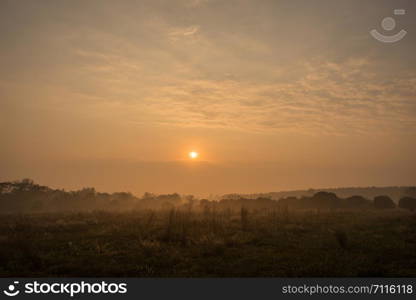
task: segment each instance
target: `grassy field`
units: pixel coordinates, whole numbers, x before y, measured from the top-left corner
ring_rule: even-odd
[[[392,277],[416,276],[416,215],[399,209],[383,211],[289,211],[285,210],[269,211],[243,211],[202,211],[198,212],[169,210],[163,211],[144,211],[120,213],[97,212],[85,213],[19,215],[1,215],[0,220],[0,277],[80,276],[181,277],[330,277],[359,276]]]

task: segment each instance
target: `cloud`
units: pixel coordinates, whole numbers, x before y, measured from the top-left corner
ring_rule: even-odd
[[[316,46],[315,36],[307,30],[290,31],[293,26],[292,18],[280,19],[278,25],[269,14],[270,9],[258,7],[258,16],[252,17],[250,2],[246,2],[234,13],[245,18],[237,18],[231,22],[228,14],[234,6],[224,3],[214,9],[205,1],[193,0],[161,10],[149,3],[139,19],[129,14],[112,27],[78,16],[85,23],[78,28],[61,26],[59,32],[53,32],[46,38],[45,45],[49,45],[50,37],[65,36],[53,49],[62,56],[51,58],[49,70],[44,70],[41,85],[31,76],[33,86],[55,86],[63,88],[58,99],[65,99],[73,109],[85,113],[101,113],[128,123],[187,128],[217,128],[264,133],[283,132],[317,135],[372,134],[403,132],[415,124],[416,73],[403,68],[390,74],[389,66],[376,55],[351,52],[346,54],[336,45],[326,52],[324,40],[318,39],[323,45]],[[312,45],[321,50],[308,53],[306,45]],[[314,36],[313,41],[304,40],[309,35]],[[119,11],[129,13],[122,5]],[[187,5],[199,8],[189,10]],[[301,28],[311,25],[300,23]],[[38,64],[33,70],[40,70]]]
[[[232,74],[218,74],[217,80],[200,70],[196,58],[201,55],[187,52],[179,46],[168,53],[160,52],[153,52],[153,48],[147,49],[141,47],[140,54],[127,57],[117,53],[79,51],[78,54],[96,62],[87,64],[82,71],[94,74],[93,84],[100,87],[94,89],[94,94],[108,103],[117,103],[120,110],[128,106],[128,112],[121,112],[124,120],[131,123],[186,128],[217,128],[253,132],[283,132],[297,134],[320,135],[324,134],[335,135],[367,134],[375,135],[400,132],[415,125],[414,113],[416,109],[416,105],[413,100],[416,95],[416,74],[403,72],[387,79],[379,73],[376,61],[370,58],[352,57],[339,61],[322,58],[305,59],[289,66],[283,66],[277,71],[272,67],[262,66],[264,73],[269,73],[268,78],[240,77],[238,70]],[[196,33],[198,29],[192,26],[174,30],[174,36],[188,36]],[[200,43],[211,47],[204,37],[193,46],[199,49]],[[127,51],[134,53],[135,45],[126,45]],[[103,107],[103,101],[97,99],[98,110]],[[184,58],[183,53],[190,53],[189,57]]]
[[[371,69],[372,63],[362,59],[352,59],[341,63],[325,62],[308,63],[298,67],[298,72],[305,74],[294,82],[288,83],[275,82],[267,83],[229,80],[177,80],[156,90],[145,100],[150,110],[157,114],[156,122],[178,126],[193,127],[216,127],[252,131],[285,131],[312,134],[378,134],[400,130],[415,123],[413,114],[415,103],[407,100],[416,95],[413,83],[416,77],[390,79],[388,83],[382,81]]]
[[[197,34],[200,28],[198,25],[191,25],[193,26],[181,27],[177,27],[170,29],[168,34],[170,39],[174,41],[178,40],[181,38],[189,38]]]

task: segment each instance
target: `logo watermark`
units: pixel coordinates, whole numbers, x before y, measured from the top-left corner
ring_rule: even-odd
[[[385,35],[379,32],[375,29],[374,29],[370,31],[370,34],[377,40],[384,43],[393,43],[397,42],[401,40],[406,36],[407,33],[408,32],[402,29],[397,33],[393,35]],[[381,27],[386,31],[391,31],[395,29],[396,25],[396,20],[391,17],[386,17],[382,20],[381,25]],[[405,15],[406,13],[405,9],[395,9],[394,11],[394,15]]]
[[[97,283],[90,283],[82,281],[78,283],[79,282],[65,283],[61,283],[53,282],[55,283],[33,281],[31,282],[26,282],[22,290],[17,290],[18,281],[14,281],[14,283],[9,285],[3,292],[6,296],[13,297],[17,295],[21,292],[25,294],[63,294],[68,295],[72,297],[79,294],[127,294],[127,283],[108,283],[104,281]]]
[[[17,285],[19,284],[19,281],[14,281],[13,284],[8,285],[8,288],[2,292],[8,296],[13,297],[19,294],[21,292],[17,289]]]

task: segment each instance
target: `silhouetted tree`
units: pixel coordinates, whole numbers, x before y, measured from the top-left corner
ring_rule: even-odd
[[[378,196],[374,198],[374,207],[378,209],[391,209],[396,207],[395,203],[393,201],[390,197],[384,195],[382,196]]]
[[[298,198],[297,197],[289,196],[290,197],[280,198],[278,201],[278,205],[281,207],[296,208],[300,208],[301,206],[301,204]]]
[[[340,200],[335,193],[334,193],[322,191],[316,193],[310,198],[309,205],[313,208],[335,208],[339,206],[340,204]]]
[[[416,187],[412,186],[414,187],[411,187],[407,188],[405,192],[405,196],[412,197],[412,198],[416,198]]]
[[[116,193],[112,194],[104,193],[97,193],[94,188],[85,188],[81,190],[66,192],[63,190],[55,190],[48,187],[35,184],[31,179],[24,179],[20,181],[6,182],[0,182],[0,212],[34,212],[73,211],[104,209],[129,209],[132,205],[130,204],[138,199],[129,193]]]
[[[371,207],[371,201],[363,197],[358,195],[355,195],[345,199],[345,206],[348,208],[360,208]]]
[[[407,209],[412,211],[416,210],[416,198],[406,197],[404,197],[399,200],[399,207],[402,208]]]

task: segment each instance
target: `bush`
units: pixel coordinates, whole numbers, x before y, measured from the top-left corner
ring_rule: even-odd
[[[407,209],[412,211],[416,210],[416,198],[406,197],[399,199],[399,207],[402,208]]]
[[[313,208],[325,208],[323,209],[330,208],[334,208],[340,205],[340,200],[335,193],[333,193],[321,191],[314,194],[310,200],[308,201],[309,206]]]
[[[386,196],[378,196],[374,198],[374,207],[378,209],[391,209],[396,207],[395,203],[393,201],[390,197]]]
[[[352,196],[346,199],[345,200],[345,206],[348,208],[360,208],[371,207],[371,202],[367,199],[361,196],[355,195],[356,196]]]

